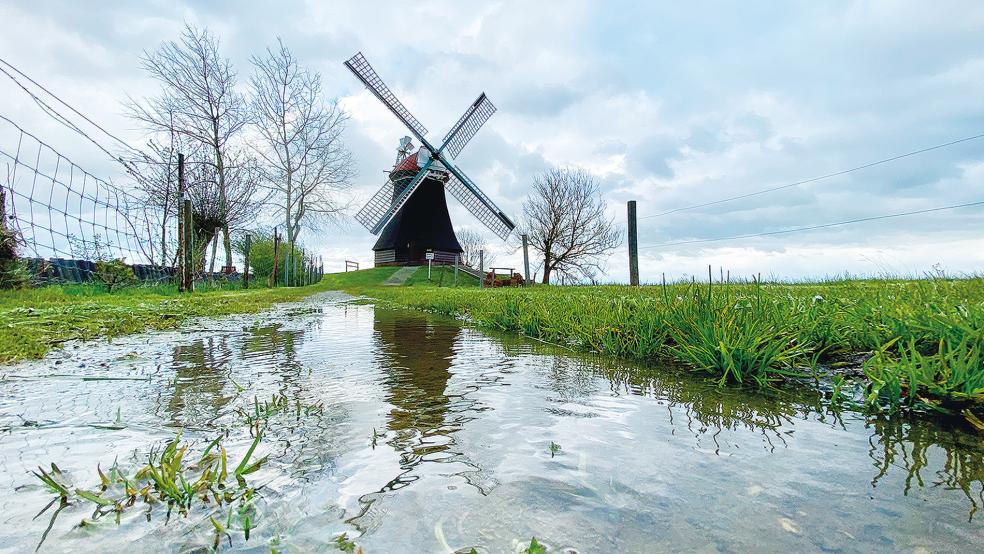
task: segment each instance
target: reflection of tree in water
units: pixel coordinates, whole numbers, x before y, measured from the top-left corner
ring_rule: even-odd
[[[237,333],[213,334],[186,344],[177,345],[173,350],[172,362],[175,372],[173,388],[164,408],[172,424],[182,426],[203,426],[209,424],[222,414],[224,408],[235,398],[236,394],[226,394],[233,363],[257,367],[277,368],[285,380],[281,390],[286,389],[288,382],[296,378],[301,366],[296,357],[296,349],[302,339],[302,331],[283,330],[280,324],[253,327],[245,334]]]
[[[876,416],[868,419],[867,426],[875,431],[869,438],[869,455],[879,470],[871,482],[874,488],[893,466],[906,472],[903,494],[908,495],[913,485],[923,487],[927,485],[962,491],[971,504],[967,520],[971,520],[984,502],[984,457],[981,453],[984,442],[979,436],[964,432],[940,421],[928,420],[908,420],[904,418]],[[932,467],[932,458],[943,456],[942,466]]]
[[[303,341],[304,335],[302,330],[292,329],[284,329],[283,325],[279,323],[251,327],[241,349],[242,361],[248,363],[260,363],[270,367],[275,367],[281,375],[288,379],[296,376],[302,366],[297,357],[297,350]]]
[[[228,336],[218,335],[196,340],[190,343],[176,346],[173,351],[172,358],[175,374],[171,396],[163,407],[171,424],[182,427],[205,427],[220,416],[223,408],[235,397],[223,394],[229,376],[226,366],[232,355]]]

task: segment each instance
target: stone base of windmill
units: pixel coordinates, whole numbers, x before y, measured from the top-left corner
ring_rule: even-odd
[[[524,281],[523,276],[519,273],[513,273],[510,275],[497,274],[494,272],[487,272],[484,277],[483,283],[485,287],[492,287],[490,288],[511,286],[522,287]]]

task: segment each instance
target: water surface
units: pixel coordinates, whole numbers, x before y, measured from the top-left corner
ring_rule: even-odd
[[[77,485],[96,488],[96,465],[135,469],[179,431],[199,449],[223,431],[230,451],[241,453],[252,440],[237,411],[278,393],[304,405],[322,404],[323,416],[274,418],[259,450],[271,460],[251,481],[262,486],[257,525],[248,542],[233,532],[232,548],[260,552],[338,551],[333,540],[342,531],[370,552],[515,552],[533,536],[557,552],[748,551],[976,551],[984,544],[982,517],[983,438],[933,420],[877,418],[831,409],[817,394],[723,390],[693,377],[570,352],[520,338],[475,330],[448,319],[354,304],[342,295],[327,294],[260,314],[198,321],[181,330],[75,345],[44,360],[0,368],[0,548],[8,552],[34,550],[52,512],[32,519],[52,498],[29,471],[55,461]],[[148,523],[142,506],[126,511],[119,526],[108,517],[81,529],[77,523],[91,515],[92,506],[71,506],[60,513],[41,551],[120,550],[137,543],[142,551],[190,551],[208,549],[215,536],[204,507],[166,522],[157,511]]]

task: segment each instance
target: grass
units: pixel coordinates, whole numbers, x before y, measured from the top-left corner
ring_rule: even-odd
[[[293,288],[255,288],[246,290],[236,287],[202,288],[192,294],[179,294],[175,286],[131,287],[108,294],[103,287],[93,285],[63,285],[32,289],[0,291],[0,363],[39,358],[66,341],[102,337],[109,338],[147,330],[174,328],[193,317],[257,312],[268,308],[275,303],[296,300],[323,289],[317,285]]]
[[[100,483],[97,487],[88,489],[73,486],[59,468],[52,462],[50,472],[41,467],[33,474],[56,497],[34,517],[40,516],[58,502],[58,507],[53,513],[37,547],[43,544],[61,511],[70,505],[87,503],[95,507],[89,524],[112,513],[118,526],[123,512],[140,502],[147,506],[146,516],[149,521],[155,505],[162,504],[166,506],[166,519],[170,519],[172,512],[176,507],[180,516],[187,517],[190,511],[199,506],[210,512],[230,507],[225,525],[209,515],[216,532],[213,550],[217,548],[222,537],[228,535],[234,516],[238,517],[247,541],[255,517],[252,506],[257,491],[246,483],[245,477],[258,470],[268,458],[251,459],[261,438],[258,433],[233,473],[236,483],[228,482],[230,464],[225,447],[220,443],[221,436],[210,443],[196,461],[189,462],[188,444],[182,443],[180,434],[159,450],[152,449],[146,464],[129,478],[115,463],[106,474],[98,465],[97,470]],[[88,525],[84,519],[81,526]]]
[[[244,290],[237,284],[225,286],[201,286],[192,294],[180,294],[174,285],[140,286],[120,289],[110,294],[100,285],[55,285],[39,288],[16,290],[0,290],[0,365],[26,359],[38,359],[67,341],[114,337],[144,331],[178,327],[190,318],[262,311],[276,303],[297,300],[319,291],[372,287],[379,286],[396,271],[398,267],[383,267],[351,272],[326,275],[321,283],[304,287],[271,289],[263,287]],[[431,279],[428,283],[426,267],[422,267],[407,281],[406,286],[452,286],[454,282],[454,268],[434,266]],[[477,279],[459,271],[459,285],[477,287]]]
[[[839,396],[845,387],[840,368],[848,367],[861,374],[865,405],[877,410],[920,408],[955,413],[984,406],[984,279],[850,280],[795,284],[770,283],[714,284],[679,283],[665,286],[629,287],[625,286],[541,287],[484,290],[473,287],[446,288],[428,287],[424,295],[418,282],[414,287],[381,287],[369,280],[339,274],[328,276],[332,286],[399,306],[463,318],[486,327],[519,333],[569,348],[677,365],[713,376],[721,383],[771,386],[793,379],[832,379]]]
[[[478,325],[522,334],[569,348],[662,363],[671,363],[713,376],[720,384],[752,384],[769,387],[791,379],[830,379],[835,396],[850,400],[840,367],[847,366],[862,374],[863,402],[870,408],[885,410],[924,408],[955,414],[984,406],[984,279],[850,280],[794,284],[772,283],[708,284],[686,283],[641,287],[611,286],[478,289],[477,280],[461,272],[455,288],[452,267],[435,267],[428,282],[426,266],[418,269],[402,287],[381,286],[398,268],[388,267],[325,275],[321,283],[309,287],[248,290],[212,290],[180,296],[173,287],[129,288],[110,295],[94,287],[72,286],[0,292],[0,363],[43,356],[51,348],[68,340],[115,336],[138,331],[174,327],[191,317],[260,311],[277,302],[295,300],[321,290],[343,290],[399,306],[464,318]]]

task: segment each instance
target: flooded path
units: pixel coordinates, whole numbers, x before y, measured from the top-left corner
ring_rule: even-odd
[[[285,395],[291,404],[323,406],[323,413],[274,418],[257,451],[270,459],[250,480],[262,486],[250,541],[232,531],[232,548],[260,552],[339,551],[333,539],[343,531],[369,554],[385,552],[515,552],[534,535],[553,552],[754,551],[977,551],[984,542],[982,437],[932,422],[870,417],[832,410],[815,395],[721,390],[697,378],[572,353],[516,337],[491,334],[442,318],[348,303],[343,295],[327,294],[261,314],[200,321],[187,328],[71,347],[41,361],[0,368],[0,550],[14,552],[33,551],[52,513],[32,519],[53,497],[30,472],[54,461],[75,484],[98,486],[97,464],[135,470],[178,432],[200,448],[223,432],[230,451],[243,452],[253,440],[240,415],[258,400]],[[79,528],[93,507],[77,505],[63,509],[40,551],[118,551],[136,544],[139,551],[202,551],[214,544],[208,509],[195,506],[187,517],[147,517],[142,506],[124,513],[118,526],[110,516]]]

